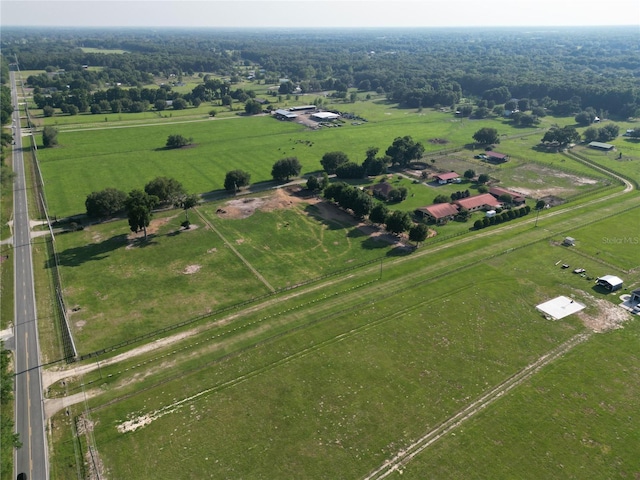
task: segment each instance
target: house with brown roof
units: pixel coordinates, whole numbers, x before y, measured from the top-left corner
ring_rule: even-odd
[[[499,187],[490,187],[489,192],[492,195],[498,200],[502,195],[511,195],[512,199],[514,205],[520,205],[525,203],[525,197],[518,193]]]
[[[485,193],[457,200],[456,199],[453,203],[457,205],[461,208],[464,208],[472,212],[479,210],[490,210],[501,207],[502,205],[494,196],[488,193]]]
[[[443,223],[449,220],[453,219],[459,210],[457,205],[449,203],[440,203],[418,208],[417,211],[421,213],[422,215],[431,219],[438,223]]]
[[[456,172],[452,171],[435,175],[434,176],[433,178],[438,181],[439,184],[455,183],[459,183],[460,177]]]
[[[374,196],[381,199],[386,200],[394,187],[390,184],[386,182],[382,182],[372,185],[371,190]]]

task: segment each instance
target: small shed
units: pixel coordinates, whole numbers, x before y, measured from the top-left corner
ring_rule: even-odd
[[[632,304],[637,302],[638,303],[640,304],[640,288],[631,292],[630,302],[632,303]]]
[[[565,237],[565,238],[562,243],[565,246],[575,246],[575,239],[572,237]]]
[[[596,284],[605,288],[613,292],[618,290],[622,288],[623,284],[623,280],[616,276],[612,275],[604,275],[606,276],[600,277],[596,280]]]

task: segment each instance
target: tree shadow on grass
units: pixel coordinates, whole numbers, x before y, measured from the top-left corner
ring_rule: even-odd
[[[344,221],[334,218],[327,218],[323,213],[318,206],[314,205],[307,205],[304,210],[310,217],[323,224],[327,226],[331,230],[336,230],[345,229],[353,226],[353,220],[348,219],[348,214],[345,213],[346,216]],[[338,208],[331,206],[327,208]]]
[[[123,247],[127,247],[127,234],[121,234],[101,242],[70,248],[58,253],[58,262],[59,266],[77,267],[87,262],[101,260],[108,257],[111,252]],[[55,268],[55,259],[51,256],[46,262],[46,268]]]

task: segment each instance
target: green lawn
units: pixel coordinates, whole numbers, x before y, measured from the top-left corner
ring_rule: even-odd
[[[203,475],[243,478],[359,478],[425,429],[438,423],[490,387],[582,328],[574,322],[547,322],[528,305],[532,294],[528,285],[518,285],[516,277],[487,266],[479,266],[445,280],[405,289],[378,301],[363,298],[362,308],[332,315],[330,320],[301,330],[178,380],[95,411],[91,417],[103,427],[95,432],[98,449],[108,468],[120,476],[145,473],[144,478],[173,478],[177,475]],[[120,434],[115,427],[128,418],[153,412],[207,388],[211,392],[175,406],[150,425],[134,433]],[[146,462],[138,453],[152,447],[160,454]],[[509,288],[515,297],[505,298],[502,289]],[[493,311],[505,314],[486,315],[487,304]],[[469,285],[469,277],[475,278],[475,285]]]
[[[184,218],[180,210],[155,217],[150,240],[146,244],[134,246],[126,240],[129,230],[126,221],[118,221],[89,227],[82,231],[57,236],[57,245],[66,301],[69,308],[78,310],[71,314],[71,328],[80,353],[87,353],[206,313],[268,292],[267,288],[242,264],[214,233],[195,221],[192,230],[180,232],[180,224]],[[190,267],[198,270],[189,274]]]
[[[620,330],[595,336],[554,364],[544,369],[535,377],[509,394],[455,432],[433,445],[428,454],[421,455],[403,469],[402,475],[395,474],[388,478],[418,479],[431,478],[466,478],[470,479],[503,478],[535,479],[546,478],[622,478],[640,474],[640,434],[634,420],[640,408],[638,389],[640,382],[640,359],[637,348],[640,337],[640,322],[636,319]]]
[[[543,238],[552,229],[572,221],[549,217],[530,233],[544,239],[522,249],[508,247],[526,241],[527,236],[506,232],[430,254],[428,245],[420,257],[408,256],[384,266],[383,281],[371,283],[373,270],[355,271],[349,275],[360,288],[326,288],[324,300],[294,299],[242,317],[222,330],[214,329],[185,349],[174,347],[174,356],[160,351],[140,370],[141,360],[103,369],[100,375],[107,397],[91,401],[97,448],[108,469],[119,478],[144,472],[147,478],[174,478],[181,475],[210,475],[214,478],[227,477],[317,478],[362,477],[402,448],[491,388],[584,328],[575,316],[556,323],[544,319],[533,307],[559,294],[572,295],[588,305],[587,314],[597,315],[596,299],[609,298],[592,288],[593,283],[558,266],[559,259],[575,265],[577,258],[590,273],[602,268],[600,263]],[[277,227],[297,219],[275,213],[246,219],[247,231],[212,220],[230,242],[244,237],[238,248],[256,238],[259,243],[277,238]],[[122,434],[115,428],[126,420],[149,414],[158,419],[137,432]],[[281,255],[287,245],[279,245],[280,263],[263,263],[260,271],[272,279],[268,269],[280,270],[282,265],[297,265]],[[461,466],[462,477],[475,475],[475,463]],[[546,472],[541,466],[532,470],[531,479]],[[530,409],[547,410],[544,398]],[[151,460],[141,452],[152,450],[159,453]],[[589,417],[576,427],[588,428]],[[180,238],[202,231],[202,227],[193,232],[180,234]],[[573,376],[563,380],[571,389]],[[146,388],[135,393],[134,384]],[[161,241],[149,250],[163,247]],[[242,252],[249,258],[251,248]]]

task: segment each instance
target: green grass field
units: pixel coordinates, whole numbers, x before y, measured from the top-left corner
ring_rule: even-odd
[[[253,183],[270,180],[271,167],[275,161],[288,156],[295,156],[302,162],[302,175],[320,170],[320,158],[329,151],[342,150],[354,161],[361,162],[367,149],[372,146],[379,147],[383,153],[397,136],[409,135],[424,143],[427,152],[441,150],[442,146],[429,143],[430,138],[446,138],[454,145],[467,143],[478,126],[475,122],[454,122],[449,115],[438,113],[423,115],[396,110],[386,119],[357,126],[348,125],[340,129],[310,131],[295,123],[278,122],[268,117],[237,117],[233,120],[218,119],[184,124],[152,125],[127,128],[103,128],[79,131],[61,131],[58,136],[60,146],[53,149],[39,149],[39,157],[44,175],[48,180],[47,195],[51,214],[61,217],[83,213],[86,196],[91,192],[114,186],[125,191],[141,187],[156,176],[168,176],[178,179],[190,192],[203,193],[221,189],[227,171],[237,168],[249,171]],[[193,138],[194,146],[176,151],[163,149],[167,136],[178,133]],[[584,167],[552,154],[547,154],[546,158],[555,157],[559,167],[570,170],[585,171]],[[501,178],[502,170],[511,170],[515,166],[494,167],[490,174],[505,183],[509,183],[508,174]],[[516,131],[499,120],[487,120],[486,124],[498,126],[507,133]],[[510,154],[510,140],[505,140],[501,145],[502,150]],[[447,161],[437,159],[437,168],[446,168]],[[528,140],[534,144],[539,140],[536,135]],[[513,141],[522,143],[522,136]]]
[[[619,274],[628,288],[638,288],[637,193],[624,193],[612,178],[569,156],[534,151],[543,133],[512,128],[501,120],[461,121],[441,112],[402,111],[380,99],[341,106],[368,119],[368,123],[314,131],[266,117],[229,118],[183,123],[169,116],[166,125],[135,126],[108,118],[109,128],[90,129],[87,116],[61,128],[58,148],[39,151],[52,216],[82,214],[87,193],[114,186],[127,192],[160,175],[177,178],[192,193],[219,191],[226,172],[237,167],[251,172],[253,183],[269,181],[272,163],[286,156],[298,156],[305,174],[319,171],[322,154],[339,149],[360,163],[368,147],[377,146],[383,152],[396,136],[409,135],[425,144],[428,171],[476,170],[515,190],[549,191],[562,198],[578,200],[498,226],[470,232],[473,221],[436,227],[438,235],[410,254],[365,235],[343,216],[328,216],[323,206],[299,200],[237,219],[217,213],[232,200],[254,202],[277,194],[266,191],[200,205],[190,216],[194,228],[181,232],[181,210],[155,213],[148,243],[132,242],[124,219],[86,227],[83,231],[57,235],[56,242],[72,331],[83,354],[200,317],[193,323],[170,332],[184,336],[174,342],[112,364],[122,349],[83,362],[94,370],[50,386],[50,397],[98,390],[87,402],[93,435],[75,437],[71,424],[83,425],[84,403],[53,417],[52,479],[74,478],[90,443],[111,478],[362,478],[462,408],[578,333],[590,332],[586,325],[618,307],[620,292],[609,295],[594,287],[593,279],[560,267],[561,262],[586,269],[589,275]],[[408,478],[551,478],[562,468],[576,479],[586,470],[601,479],[639,472],[637,442],[632,418],[638,406],[637,320],[631,320],[621,329],[594,335],[428,448],[401,469]],[[409,211],[431,202],[436,195],[475,187],[471,184],[427,186],[394,173],[387,180],[410,191],[408,199],[392,207]],[[476,160],[467,145],[476,129],[488,125],[498,128],[503,137],[496,149],[513,157],[498,167]],[[556,322],[545,319],[534,306],[560,294],[586,304],[584,312]],[[629,148],[629,160],[615,161],[600,153],[580,148],[580,154],[640,181],[639,157]],[[162,150],[167,135],[175,133],[193,137],[196,146],[178,151]],[[150,424],[129,432],[118,431],[136,419]],[[576,248],[559,245],[567,235],[577,238]],[[59,347],[52,341],[45,347],[52,358]],[[446,148],[462,148],[442,155],[436,153]],[[446,146],[428,141],[446,138]],[[52,274],[50,259],[43,273]]]
[[[640,382],[637,345],[640,340],[640,324],[636,319],[620,330],[595,336],[552,366],[544,370],[530,382],[523,385],[463,427],[433,446],[427,455],[421,455],[403,469],[402,474],[389,477],[414,479],[435,478],[513,478],[528,479],[551,478],[622,478],[640,473],[638,450],[640,438],[634,419],[639,409],[637,387]]]

